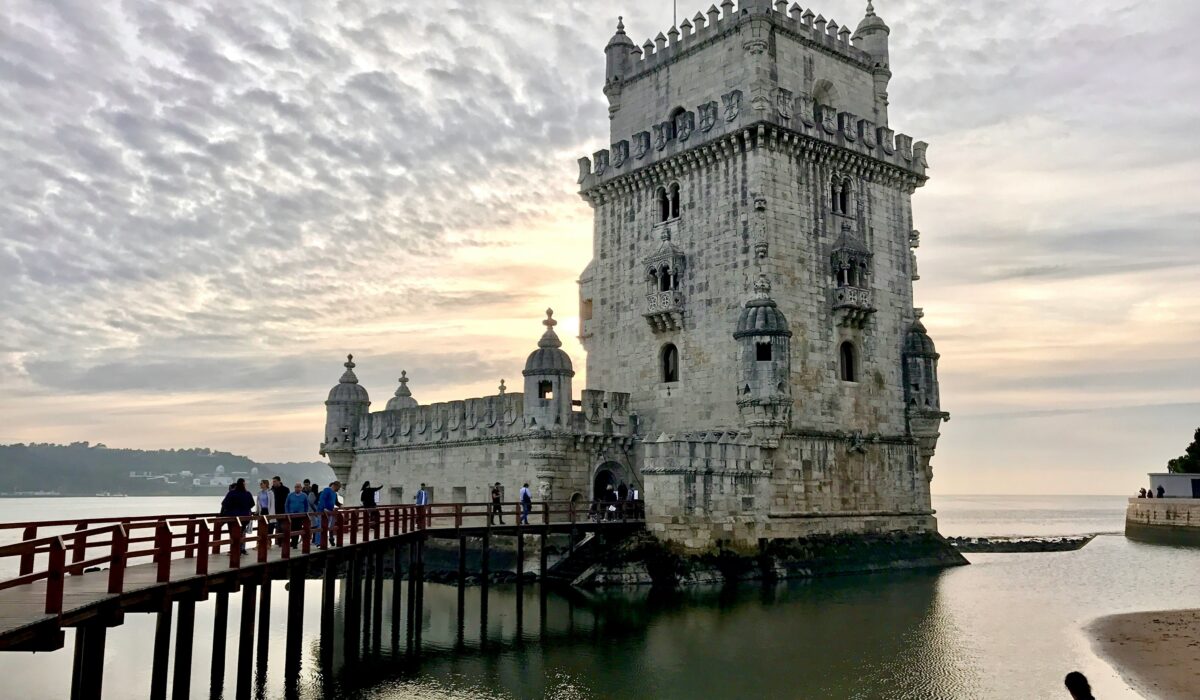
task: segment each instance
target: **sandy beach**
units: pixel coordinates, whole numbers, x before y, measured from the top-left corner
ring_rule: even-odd
[[[1160,700],[1194,700],[1200,687],[1200,609],[1159,611],[1116,615],[1099,618],[1089,626],[1096,651],[1111,664],[1133,688],[1148,698]]]

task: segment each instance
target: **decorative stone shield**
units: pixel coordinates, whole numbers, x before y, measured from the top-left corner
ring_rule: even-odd
[[[829,134],[835,134],[837,131],[836,110],[834,107],[826,105],[820,105],[820,113],[821,125],[825,132]]]
[[[622,140],[611,145],[612,161],[612,167],[617,168],[622,167],[629,157],[629,140]]]
[[[676,135],[680,141],[686,141],[695,129],[695,112],[687,111],[676,116],[675,124]]]
[[[722,96],[724,107],[724,117],[727,122],[732,122],[739,116],[741,107],[742,97],[742,92],[739,90],[735,90]]]
[[[716,101],[711,101],[698,107],[700,117],[699,122],[699,127],[702,132],[707,132],[711,130],[716,123],[718,105]]]
[[[806,127],[810,128],[815,126],[815,121],[816,107],[814,99],[806,93],[801,93],[796,99],[796,108],[800,121]]]
[[[667,126],[666,122],[661,124],[656,124],[652,126],[654,137],[654,148],[659,151],[661,151],[665,149],[667,138]]]
[[[594,153],[595,174],[598,176],[604,175],[608,169],[610,158],[610,154],[607,149],[603,149]]]
[[[859,134],[863,144],[870,149],[874,149],[877,145],[876,127],[874,123],[865,119],[859,121]]]
[[[793,115],[793,92],[783,88],[778,88],[776,95],[776,105],[778,113],[781,119],[785,121],[790,121]]]
[[[643,131],[633,135],[633,141],[634,155],[636,159],[644,159],[650,148],[650,132]]]

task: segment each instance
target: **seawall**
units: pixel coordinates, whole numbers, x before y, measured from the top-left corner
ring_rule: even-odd
[[[1153,543],[1200,546],[1200,499],[1165,498],[1156,499],[1130,498],[1127,508],[1125,533],[1127,538]]]

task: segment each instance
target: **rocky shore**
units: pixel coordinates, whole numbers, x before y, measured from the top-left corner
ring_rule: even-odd
[[[1135,613],[1107,616],[1094,621],[1088,628],[1096,652],[1108,661],[1135,690],[1147,697],[1162,700],[1176,700],[1195,699],[1200,685],[1200,609]]]
[[[690,553],[664,543],[645,533],[638,533],[614,545],[577,581],[577,585],[596,587],[631,585],[653,585],[665,588],[693,585],[762,581],[912,569],[941,568],[968,564],[967,560],[936,533],[918,534],[898,533],[858,536],[817,536],[797,540],[773,541],[756,550],[742,550],[721,546],[705,553]]]
[[[976,538],[960,537],[948,537],[947,542],[961,552],[968,553],[1015,553],[1072,551],[1080,549],[1094,539],[1095,535],[1052,538],[1028,537],[980,537]]]

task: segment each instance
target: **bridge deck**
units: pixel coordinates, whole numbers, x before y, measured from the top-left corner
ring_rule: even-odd
[[[50,577],[0,589],[0,650],[53,650],[62,645],[62,629],[99,619],[108,624],[119,624],[121,613],[156,610],[171,600],[188,597],[204,598],[210,590],[233,590],[242,579],[260,580],[299,565],[307,566],[331,556],[344,558],[357,548],[381,548],[410,542],[420,538],[481,537],[486,534],[506,536],[635,529],[643,525],[637,518],[600,523],[585,519],[574,522],[545,522],[526,525],[466,525],[473,521],[483,521],[481,514],[465,517],[460,508],[456,515],[462,526],[431,527],[419,528],[413,507],[397,507],[396,521],[393,535],[350,543],[349,531],[357,526],[357,519],[351,519],[341,533],[343,546],[324,549],[313,547],[308,555],[293,549],[285,560],[281,546],[268,547],[265,563],[259,561],[259,551],[252,547],[236,567],[230,565],[229,548],[236,540],[220,540],[225,546],[221,553],[208,555],[208,573],[197,574],[197,558],[183,556],[183,548],[170,536],[158,546],[173,549],[167,581],[159,581],[159,562],[123,566],[122,593],[109,593],[110,575],[109,567],[61,577],[61,613],[45,613],[48,597],[54,597]],[[159,527],[166,520],[178,530],[181,523],[170,516],[161,516]],[[401,517],[410,517],[413,527],[400,528]],[[105,543],[87,543],[83,549],[110,545]],[[261,541],[251,536],[245,541],[249,546]],[[434,514],[431,519],[445,519],[454,515]],[[189,540],[192,554],[200,546]],[[13,552],[0,551],[0,555],[16,556]],[[45,557],[46,551],[39,549],[36,556]],[[140,556],[151,555],[144,549]],[[367,529],[365,516],[362,531]]]

